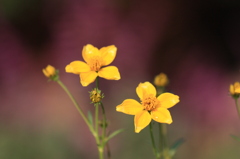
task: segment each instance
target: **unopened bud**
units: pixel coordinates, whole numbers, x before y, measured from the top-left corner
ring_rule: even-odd
[[[102,99],[104,97],[102,93],[101,95],[101,90],[99,90],[96,88],[94,88],[90,93],[90,99],[92,103],[99,103]]]
[[[233,97],[238,98],[240,94],[240,83],[239,82],[235,82],[235,83],[230,85],[229,90],[230,93]]]
[[[158,74],[160,75],[155,76],[154,81],[154,85],[161,87],[165,87],[169,82],[167,75],[163,73]]]
[[[58,74],[58,70],[56,70],[53,66],[49,65],[46,67],[47,68],[42,69],[43,74],[47,77],[54,81],[58,80],[58,76],[59,78]]]

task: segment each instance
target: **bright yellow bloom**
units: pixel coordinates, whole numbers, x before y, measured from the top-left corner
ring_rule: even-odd
[[[167,85],[169,82],[167,75],[163,73],[158,74],[160,75],[155,76],[154,80],[154,84],[157,86],[163,87]]]
[[[44,69],[42,69],[43,74],[47,77],[50,78],[52,76],[56,75],[56,70],[53,66],[49,65]]]
[[[240,93],[240,83],[239,82],[235,82],[235,83],[230,85],[229,91],[231,95],[239,95]]]
[[[133,99],[128,99],[124,100],[122,104],[118,105],[116,108],[117,111],[122,112],[126,114],[133,115],[135,115],[134,119],[135,131],[137,133],[138,133],[143,129],[150,123],[152,119],[160,123],[164,123],[171,124],[172,122],[172,118],[170,113],[167,109],[173,106],[179,102],[179,96],[175,95],[171,93],[164,93],[156,97],[157,91],[156,93],[156,89],[151,83],[147,82],[143,82],[145,83],[140,83],[136,89],[136,92],[141,101],[141,104],[137,101]]]
[[[79,74],[80,78],[80,81],[83,86],[87,86],[91,83],[94,82],[97,76],[104,78],[108,80],[118,80],[121,78],[117,67],[113,66],[102,67],[108,65],[115,59],[117,48],[113,45],[112,45],[99,49],[95,47],[90,44],[88,44],[83,48],[82,53],[82,55],[85,62],[81,61],[74,61],[65,67],[66,72],[70,73]]]

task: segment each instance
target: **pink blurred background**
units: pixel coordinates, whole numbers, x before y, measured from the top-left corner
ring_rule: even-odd
[[[175,159],[239,159],[239,149],[240,143],[231,138],[229,134],[240,135],[240,123],[233,100],[228,93],[229,84],[240,80],[239,63],[240,59],[239,48],[240,34],[240,3],[236,1],[213,1],[199,1],[181,0],[177,1],[151,0],[147,1],[137,0],[30,0],[1,0],[0,5],[0,110],[0,150],[0,158],[14,159],[18,158],[52,158],[97,158],[97,151],[94,140],[82,119],[63,90],[55,82],[47,82],[47,78],[42,74],[42,69],[49,64],[54,66],[60,70],[61,79],[74,95],[85,112],[94,108],[89,104],[88,93],[94,86],[82,87],[79,82],[79,76],[65,73],[64,69],[67,64],[75,60],[82,60],[81,53],[83,46],[89,43],[99,48],[113,44],[117,46],[118,50],[116,59],[112,64],[118,67],[122,77],[120,81],[112,81],[100,80],[100,87],[105,95],[104,101],[108,118],[110,122],[109,130],[113,131],[120,128],[125,128],[125,131],[110,141],[113,159],[148,158],[153,158],[150,139],[148,129],[144,129],[140,134],[135,134],[133,130],[133,117],[115,111],[115,107],[125,99],[130,98],[138,99],[134,89],[141,82],[152,81],[155,75],[161,72],[167,73],[170,80],[169,91],[180,96],[181,103],[170,109],[174,122],[168,127],[170,144],[179,138],[185,138],[185,143],[178,149]]]

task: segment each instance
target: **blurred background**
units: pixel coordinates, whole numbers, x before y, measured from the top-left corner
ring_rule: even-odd
[[[180,96],[181,103],[170,109],[173,117],[173,124],[168,126],[170,144],[180,138],[185,138],[185,142],[179,149],[175,157],[177,159],[239,159],[239,151],[240,143],[230,138],[231,134],[240,136],[240,123],[234,103],[228,92],[229,85],[236,81],[240,81],[240,44],[240,2],[236,0],[150,0],[146,1],[142,0],[0,0],[0,6],[0,148],[0,159],[58,159],[75,158],[90,159],[97,158],[97,150],[94,139],[91,135],[86,125],[63,90],[55,82],[47,82],[47,78],[43,74],[41,70],[49,64],[59,69],[61,79],[73,94],[85,112],[94,110],[90,103],[88,92],[95,86],[82,87],[79,82],[79,76],[72,74],[67,74],[64,69],[66,65],[75,60],[82,60],[81,52],[84,45],[89,43],[99,48],[114,44],[118,49],[117,56],[112,64],[119,68],[121,75],[121,81],[107,81],[100,78],[100,89],[105,93],[104,103],[109,123],[109,130],[113,131],[124,127],[125,131],[110,141],[112,159],[154,158],[149,135],[148,127],[138,134],[134,134],[133,116],[126,115],[115,111],[117,105],[127,98],[139,99],[134,91],[140,82],[153,81],[154,76],[162,72],[166,73],[171,81],[167,90]]]

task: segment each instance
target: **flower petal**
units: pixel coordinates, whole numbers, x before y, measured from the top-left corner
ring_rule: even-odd
[[[231,95],[234,95],[235,93],[234,88],[235,87],[231,84],[229,88],[229,91]]]
[[[171,124],[172,122],[172,118],[170,113],[169,110],[165,109],[167,108],[162,108],[160,107],[156,109],[152,111],[151,110],[151,115],[152,119],[160,123],[164,123]]]
[[[82,52],[83,59],[89,64],[93,58],[94,57],[99,56],[100,58],[100,54],[98,48],[97,48],[90,44],[88,44],[84,46]]]
[[[116,111],[131,115],[134,115],[143,110],[143,106],[140,103],[133,99],[128,99],[124,100],[122,104],[121,104],[116,107]]]
[[[240,87],[236,88],[235,87],[235,91],[234,89],[235,93],[240,93]]]
[[[142,99],[145,94],[151,94],[155,96],[156,96],[156,88],[149,82],[143,82],[145,83],[140,83],[136,89],[136,92],[139,98]]]
[[[68,65],[65,67],[65,71],[69,73],[80,74],[78,73],[85,72],[89,72],[90,70],[90,68],[85,62],[81,61],[74,61],[72,62]]]
[[[87,86],[91,83],[94,82],[95,78],[96,80],[97,74],[95,71],[88,71],[90,72],[86,72],[80,73],[80,81],[83,86]]]
[[[111,46],[103,47],[101,48],[100,51],[101,56],[102,60],[102,65],[105,66],[110,64],[115,59],[116,55],[117,49],[114,45],[109,45]]]
[[[139,112],[135,115],[134,119],[135,131],[137,133],[138,133],[148,125],[149,125],[149,124],[151,121],[151,116],[148,111],[144,110]]]
[[[104,79],[111,80],[119,80],[121,78],[120,75],[120,74],[117,67],[113,66],[109,66],[107,67],[101,68],[98,73],[99,77],[106,78]]]
[[[46,77],[54,76],[56,74],[56,70],[53,66],[49,65],[45,68],[41,70],[43,71],[43,72]]]
[[[160,106],[165,108],[169,108],[173,106],[179,102],[179,96],[175,95],[171,93],[164,93],[160,95],[156,98],[160,101],[161,105]]]

